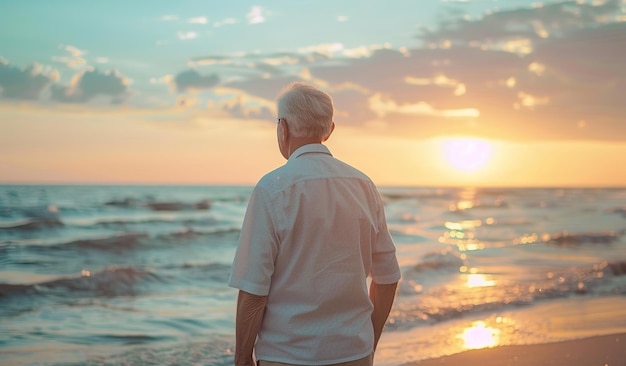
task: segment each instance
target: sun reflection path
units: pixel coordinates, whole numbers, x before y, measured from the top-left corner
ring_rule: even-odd
[[[477,321],[472,323],[471,327],[465,329],[459,337],[463,340],[463,346],[467,349],[477,349],[498,346],[500,330],[486,326],[485,322],[481,321]]]
[[[462,251],[469,251],[483,249],[485,245],[477,239],[475,237],[475,229],[483,225],[481,220],[464,220],[459,222],[447,221],[444,224],[446,231],[439,237],[438,241],[443,244],[448,244],[457,246]]]

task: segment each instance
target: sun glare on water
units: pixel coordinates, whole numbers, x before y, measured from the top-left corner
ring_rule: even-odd
[[[481,274],[469,274],[467,277],[467,285],[469,288],[486,287],[494,286],[495,283],[496,282],[492,280],[488,280],[486,276]]]
[[[473,323],[471,327],[465,329],[463,333],[460,337],[462,339],[464,348],[469,349],[477,349],[491,347],[498,345],[499,341],[499,336],[500,330],[486,326],[485,322],[481,321],[477,321]]]
[[[469,172],[478,170],[479,169],[489,162],[492,156],[492,148],[491,144],[483,140],[470,138],[460,138],[456,139],[451,139],[443,141],[443,147],[446,159],[452,166],[460,170]]]

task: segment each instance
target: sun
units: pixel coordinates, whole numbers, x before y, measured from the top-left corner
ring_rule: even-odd
[[[447,161],[453,166],[460,170],[469,172],[478,170],[491,160],[492,154],[492,147],[490,143],[481,139],[467,138],[459,138],[457,139],[451,139],[443,141],[443,147]]]

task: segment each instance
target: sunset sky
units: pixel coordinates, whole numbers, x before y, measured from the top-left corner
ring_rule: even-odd
[[[308,81],[334,96],[336,130],[327,143],[334,155],[364,171],[379,185],[455,186],[626,186],[626,0],[541,2],[516,0],[270,1],[51,1],[5,0],[0,3],[0,183],[131,183],[254,184],[262,175],[284,163],[276,145],[276,94],[291,81]]]

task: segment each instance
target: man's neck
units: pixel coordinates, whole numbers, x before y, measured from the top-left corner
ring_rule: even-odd
[[[305,145],[312,144],[319,144],[323,142],[318,138],[302,138],[290,136],[289,147],[289,157],[295,151],[299,148]]]

